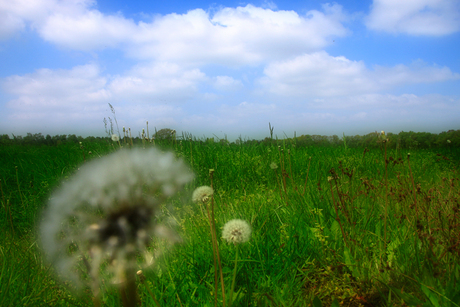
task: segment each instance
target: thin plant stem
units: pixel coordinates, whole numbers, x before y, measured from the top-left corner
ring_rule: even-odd
[[[206,206],[208,217],[208,218],[211,234],[212,244],[213,250],[213,254],[214,274],[214,288],[215,286],[214,293],[214,305],[217,306],[218,277],[217,272],[217,260],[215,242],[215,234],[213,228],[212,217],[209,206],[207,204]]]
[[[233,295],[235,286],[237,271],[237,267],[239,252],[239,248],[238,244],[235,244],[236,252],[234,269],[233,273],[231,289],[230,290],[228,306],[231,307],[231,306],[233,302]]]
[[[16,179],[18,190],[19,196],[20,194],[21,203],[23,207],[24,209],[25,207],[25,206],[23,198],[20,187],[18,171],[18,167],[16,166],[15,165],[16,175]]]
[[[5,211],[5,219],[9,219],[7,218],[9,217],[10,224],[13,236],[13,238],[15,234],[13,224],[11,210],[9,201],[5,201],[5,199],[1,182],[3,181],[0,178],[0,189],[2,197],[2,201],[4,205]]]
[[[191,138],[189,138],[190,144],[190,160],[191,158],[190,164],[193,169],[193,149],[192,142]]]
[[[148,121],[146,121],[147,136],[148,141],[150,142],[149,130],[148,125]]]
[[[307,182],[308,182],[309,173],[311,162],[311,157],[309,157],[309,161],[307,173],[304,185],[304,190],[302,196],[305,195],[306,191]]]
[[[124,307],[133,307],[138,306],[138,300],[136,282],[135,283],[134,273],[135,273],[133,269],[126,269],[127,279],[122,285],[119,289],[123,304]]]
[[[217,260],[219,268],[221,282],[221,286],[223,302],[223,307],[225,307],[225,287],[223,277],[223,273],[222,269],[220,255],[217,240],[217,234],[215,222],[214,209],[214,196],[212,195],[211,199],[211,203],[212,225],[213,231],[212,231],[214,238],[215,252],[216,250]],[[213,175],[214,171],[213,169],[210,173],[211,188],[213,189]],[[217,296],[217,289],[216,291],[216,298]]]
[[[387,243],[387,234],[388,214],[388,187],[389,189],[388,182],[388,170],[387,149],[387,145],[388,141],[384,140],[385,145],[384,149],[385,149],[384,153],[385,173],[385,189],[386,187],[385,194],[385,202],[384,231],[384,251],[386,251]]]
[[[412,173],[411,169],[410,160],[410,153],[408,153],[407,156],[408,163],[411,180],[413,188],[414,205],[415,207],[416,215],[416,219],[418,219],[418,211],[417,202],[416,193],[416,189]]]
[[[147,283],[145,283],[146,278],[142,271],[141,270],[137,272],[137,274],[139,277],[140,281],[145,287],[150,296],[153,300],[156,306],[156,307],[160,307],[160,305],[150,288]]]
[[[292,170],[291,157],[291,153],[289,148],[288,151],[288,156],[290,172],[291,182],[293,188],[297,191],[298,191],[297,187],[295,186]]]
[[[332,184],[333,183],[329,182],[330,186],[331,196],[332,194],[332,199],[334,207],[336,214],[336,220],[338,221],[342,234],[342,235],[344,239],[345,245],[349,248],[347,241],[346,235],[343,229],[343,228],[338,212],[337,204],[336,204],[333,193]]]
[[[352,225],[352,223],[349,215],[348,212],[347,208],[344,201],[343,202],[342,194],[339,190],[338,186],[337,179],[334,179],[335,183],[335,185],[339,200],[340,200],[342,211],[345,215],[346,218],[350,225]]]
[[[277,183],[279,190],[281,200],[282,199],[284,198],[282,193],[280,181],[278,178],[277,170],[276,168],[274,169]]]

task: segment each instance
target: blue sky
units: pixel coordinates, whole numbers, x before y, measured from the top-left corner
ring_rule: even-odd
[[[168,128],[191,133],[196,136],[261,139],[269,135],[268,123],[275,127],[274,133],[280,137],[305,134],[338,135],[351,135],[383,130],[396,133],[411,130],[437,133],[451,129],[460,129],[460,0],[379,0],[369,1],[345,0],[334,2],[312,1],[264,1],[248,2],[164,1],[54,0],[0,0],[0,134],[24,135],[28,132],[48,134],[105,135],[103,117],[112,117],[108,104],[114,105],[120,129],[129,126],[136,135],[149,123],[149,128]]]

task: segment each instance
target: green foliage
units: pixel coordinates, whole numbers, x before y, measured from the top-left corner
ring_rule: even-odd
[[[216,229],[225,288],[229,289],[233,277],[235,247],[221,240],[220,228],[228,221],[236,218],[245,219],[253,226],[252,240],[240,247],[233,306],[401,306],[410,305],[433,306],[460,306],[460,300],[460,234],[460,193],[458,172],[460,149],[454,146],[456,130],[435,137],[427,135],[417,140],[417,134],[388,135],[390,143],[380,143],[377,133],[360,138],[344,136],[343,142],[337,138],[326,139],[319,136],[305,136],[279,141],[269,139],[262,142],[240,140],[237,144],[219,140],[198,140],[186,135],[173,142],[165,138],[143,146],[160,146],[173,151],[188,162],[197,176],[181,197],[186,203],[177,201],[175,211],[166,213],[174,216],[184,242],[158,260],[159,267],[145,272],[145,281],[137,283],[143,306],[212,306],[215,298],[222,304],[222,293],[215,293],[213,251],[206,208],[187,201],[195,187],[211,184],[208,169],[214,169],[213,180]],[[28,138],[22,145],[6,137],[1,137],[0,156],[0,222],[4,235],[0,244],[1,278],[0,305],[89,305],[92,298],[88,292],[76,297],[65,285],[56,283],[50,268],[42,263],[34,231],[42,209],[54,187],[77,170],[82,163],[118,149],[120,145],[106,138],[77,140],[67,137],[55,141],[46,135],[43,142],[50,141],[50,146],[33,145]],[[108,307],[119,303],[118,293],[110,291],[101,299]],[[440,136],[446,138],[445,143],[436,143]],[[406,146],[412,146],[409,161]],[[141,140],[134,139],[134,145],[142,145]],[[120,146],[131,146],[122,141]]]

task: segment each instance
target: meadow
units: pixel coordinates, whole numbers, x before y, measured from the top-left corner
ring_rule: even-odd
[[[138,304],[142,306],[425,306],[447,307],[460,306],[460,192],[459,183],[460,148],[413,149],[390,148],[387,143],[396,141],[389,138],[374,148],[299,146],[295,139],[266,143],[231,143],[185,138],[181,141],[173,139],[154,144],[145,142],[137,147],[156,147],[174,152],[177,157],[186,161],[196,176],[182,192],[171,200],[172,208],[164,208],[163,214],[174,219],[182,241],[162,256],[152,269],[143,271],[137,280]],[[56,146],[0,145],[0,221],[2,229],[0,240],[0,306],[92,306],[93,297],[89,288],[77,293],[70,284],[60,282],[53,269],[43,258],[36,231],[41,221],[41,213],[54,189],[77,172],[81,165],[130,145],[125,138],[116,143],[108,140],[77,143],[64,143]],[[243,219],[251,225],[252,233],[249,241],[239,246],[236,277],[233,281],[237,248],[222,239],[221,229],[231,219]],[[102,306],[123,306],[116,288],[106,283],[100,302]],[[191,201],[192,192],[199,186],[212,186],[214,194],[208,203],[196,204]],[[233,283],[235,294],[228,301]]]

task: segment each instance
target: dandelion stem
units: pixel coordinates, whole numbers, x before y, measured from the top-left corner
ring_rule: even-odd
[[[138,300],[137,289],[135,279],[135,270],[131,268],[127,268],[126,271],[127,279],[120,288],[120,293],[124,307],[133,307],[138,306]]]
[[[235,244],[236,252],[234,269],[233,273],[232,282],[231,288],[229,296],[229,301],[228,306],[231,307],[233,300],[233,296],[235,285],[237,271],[237,267],[239,252],[239,245],[237,244]]]
[[[223,306],[225,307],[225,288],[224,284],[222,268],[217,240],[216,231],[214,212],[214,198],[212,194],[211,201],[211,208],[210,225],[212,234],[213,244],[214,254],[215,252],[214,258],[217,258],[217,261],[219,269],[220,275],[222,292]],[[217,305],[217,272],[216,259],[214,259],[215,269],[215,290],[216,294],[215,298],[215,302]],[[209,172],[210,175],[211,187],[213,190],[213,175],[214,171],[212,168]]]

